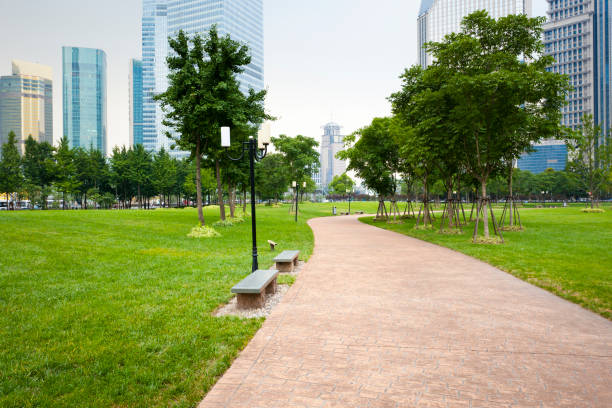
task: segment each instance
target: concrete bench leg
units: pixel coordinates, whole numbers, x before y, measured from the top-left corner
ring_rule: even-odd
[[[272,294],[276,293],[277,289],[277,279],[275,278],[270,282],[266,288],[265,293],[268,294]]]
[[[260,308],[265,305],[265,292],[263,291],[258,294],[237,294],[237,305],[238,309],[249,309]]]
[[[280,272],[293,272],[294,268],[294,263],[292,262],[276,262],[276,269]]]
[[[298,258],[297,256],[293,262],[293,264],[294,266],[298,266],[299,259]]]

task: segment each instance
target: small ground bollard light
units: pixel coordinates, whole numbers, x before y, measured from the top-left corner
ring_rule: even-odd
[[[255,160],[259,161],[265,157],[267,153],[267,148],[270,142],[270,127],[268,123],[264,123],[258,134],[257,141],[251,135],[248,140],[243,142],[243,149],[240,157],[234,158],[227,154],[228,159],[235,161],[242,160],[245,154],[248,153],[250,168],[251,209],[252,213],[252,267],[252,273],[258,269],[258,260],[256,230],[255,175]],[[230,127],[221,127],[221,146],[228,149],[231,145],[230,132]]]

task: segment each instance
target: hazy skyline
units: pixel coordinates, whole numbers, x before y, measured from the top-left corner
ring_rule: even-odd
[[[388,115],[391,110],[386,98],[401,86],[398,77],[405,68],[417,62],[417,43],[416,22],[420,1],[380,0],[375,2],[364,0],[312,0],[308,2],[292,2],[277,0],[264,0],[265,85],[268,90],[266,109],[279,119],[272,126],[273,136],[282,133],[292,136],[299,134],[320,138],[321,126],[332,119],[343,126],[343,133],[347,134],[369,123],[373,117]],[[54,96],[54,140],[58,141],[63,132],[62,115],[61,46],[74,46],[104,49],[107,55],[108,77],[108,149],[116,145],[127,145],[129,137],[128,84],[129,58],[140,58],[142,0],[93,2],[78,0],[33,0],[26,2],[0,0],[2,7],[0,30],[3,46],[0,50],[0,75],[10,75],[11,60],[17,59],[49,65],[53,68]],[[547,0],[534,0],[533,15],[545,15]]]

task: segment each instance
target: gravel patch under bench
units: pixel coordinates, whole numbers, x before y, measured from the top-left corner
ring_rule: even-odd
[[[235,296],[226,304],[218,308],[213,314],[215,317],[228,316],[236,316],[244,318],[257,318],[269,316],[273,309],[282,299],[285,294],[289,289],[291,285],[278,284],[276,293],[266,296],[265,304],[262,308],[246,309],[238,309],[237,304],[237,297]],[[286,273],[282,273],[282,275],[286,275],[297,276],[305,264],[303,261],[299,261],[297,266],[292,272]]]

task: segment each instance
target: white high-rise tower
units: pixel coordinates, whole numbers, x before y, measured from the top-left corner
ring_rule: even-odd
[[[513,14],[526,14],[531,17],[532,9],[532,0],[422,0],[418,18],[418,36],[419,64],[424,68],[432,62],[431,56],[426,53],[423,47],[426,42],[439,42],[443,40],[445,35],[459,31],[464,17],[478,10],[486,10],[491,17],[498,18]]]

